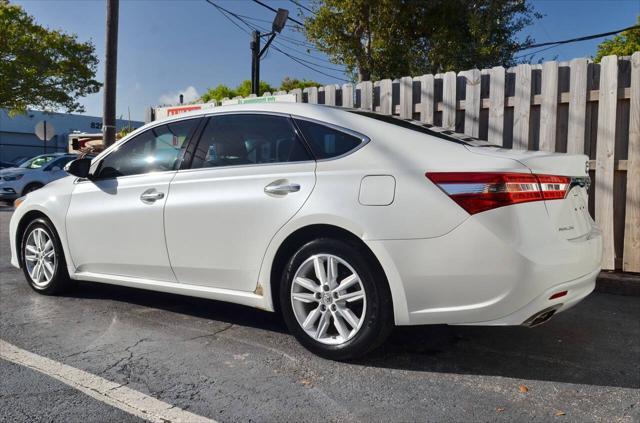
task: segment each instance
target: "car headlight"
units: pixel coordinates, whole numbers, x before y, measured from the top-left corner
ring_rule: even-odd
[[[6,181],[14,181],[19,180],[25,175],[21,174],[14,174],[16,175],[11,175],[3,176],[2,179]]]

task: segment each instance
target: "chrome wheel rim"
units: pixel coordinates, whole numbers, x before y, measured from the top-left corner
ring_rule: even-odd
[[[44,288],[50,283],[54,276],[57,262],[53,242],[48,233],[43,228],[36,228],[29,234],[24,247],[24,257],[26,268],[33,284],[40,288]]]
[[[291,287],[290,295],[293,311],[298,323],[308,336],[323,344],[332,345],[337,345],[347,342],[355,336],[362,326],[365,319],[367,303],[364,287],[359,276],[351,266],[342,258],[328,254],[318,254],[310,257],[301,264],[295,273]]]

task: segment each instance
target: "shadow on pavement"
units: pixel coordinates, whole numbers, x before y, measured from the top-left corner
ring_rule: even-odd
[[[560,314],[544,325],[535,328],[517,327],[472,327],[438,325],[415,327],[397,327],[391,337],[382,347],[354,363],[365,366],[423,372],[435,372],[472,375],[502,376],[511,378],[630,388],[640,388],[640,305],[637,298],[595,293],[572,309]],[[287,329],[279,315],[229,303],[108,285],[84,283],[79,285],[72,297],[123,302],[166,310],[171,312],[277,332],[286,333]]]

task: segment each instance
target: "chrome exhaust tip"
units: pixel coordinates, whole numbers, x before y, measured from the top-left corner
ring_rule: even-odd
[[[558,304],[542,310],[532,316],[526,320],[521,325],[529,327],[534,327],[544,323],[550,319],[563,304]]]

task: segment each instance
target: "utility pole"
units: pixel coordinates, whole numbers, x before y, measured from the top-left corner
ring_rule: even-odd
[[[288,10],[279,8],[272,24],[272,30],[270,33],[262,34],[255,29],[252,33],[252,38],[250,45],[252,57],[251,80],[251,93],[259,96],[260,70],[260,60],[274,39],[277,33],[280,33],[284,27],[288,18]],[[265,45],[261,50],[261,37],[270,36]]]
[[[103,124],[102,128],[105,148],[111,145],[115,142],[116,118],[116,91],[117,69],[118,20],[119,10],[119,0],[106,0],[106,42],[105,65],[105,73],[103,103]]]
[[[259,96],[260,66],[260,49],[261,39],[260,32],[255,29],[252,33],[252,41],[250,42],[250,46],[252,55],[251,72],[251,93]]]

